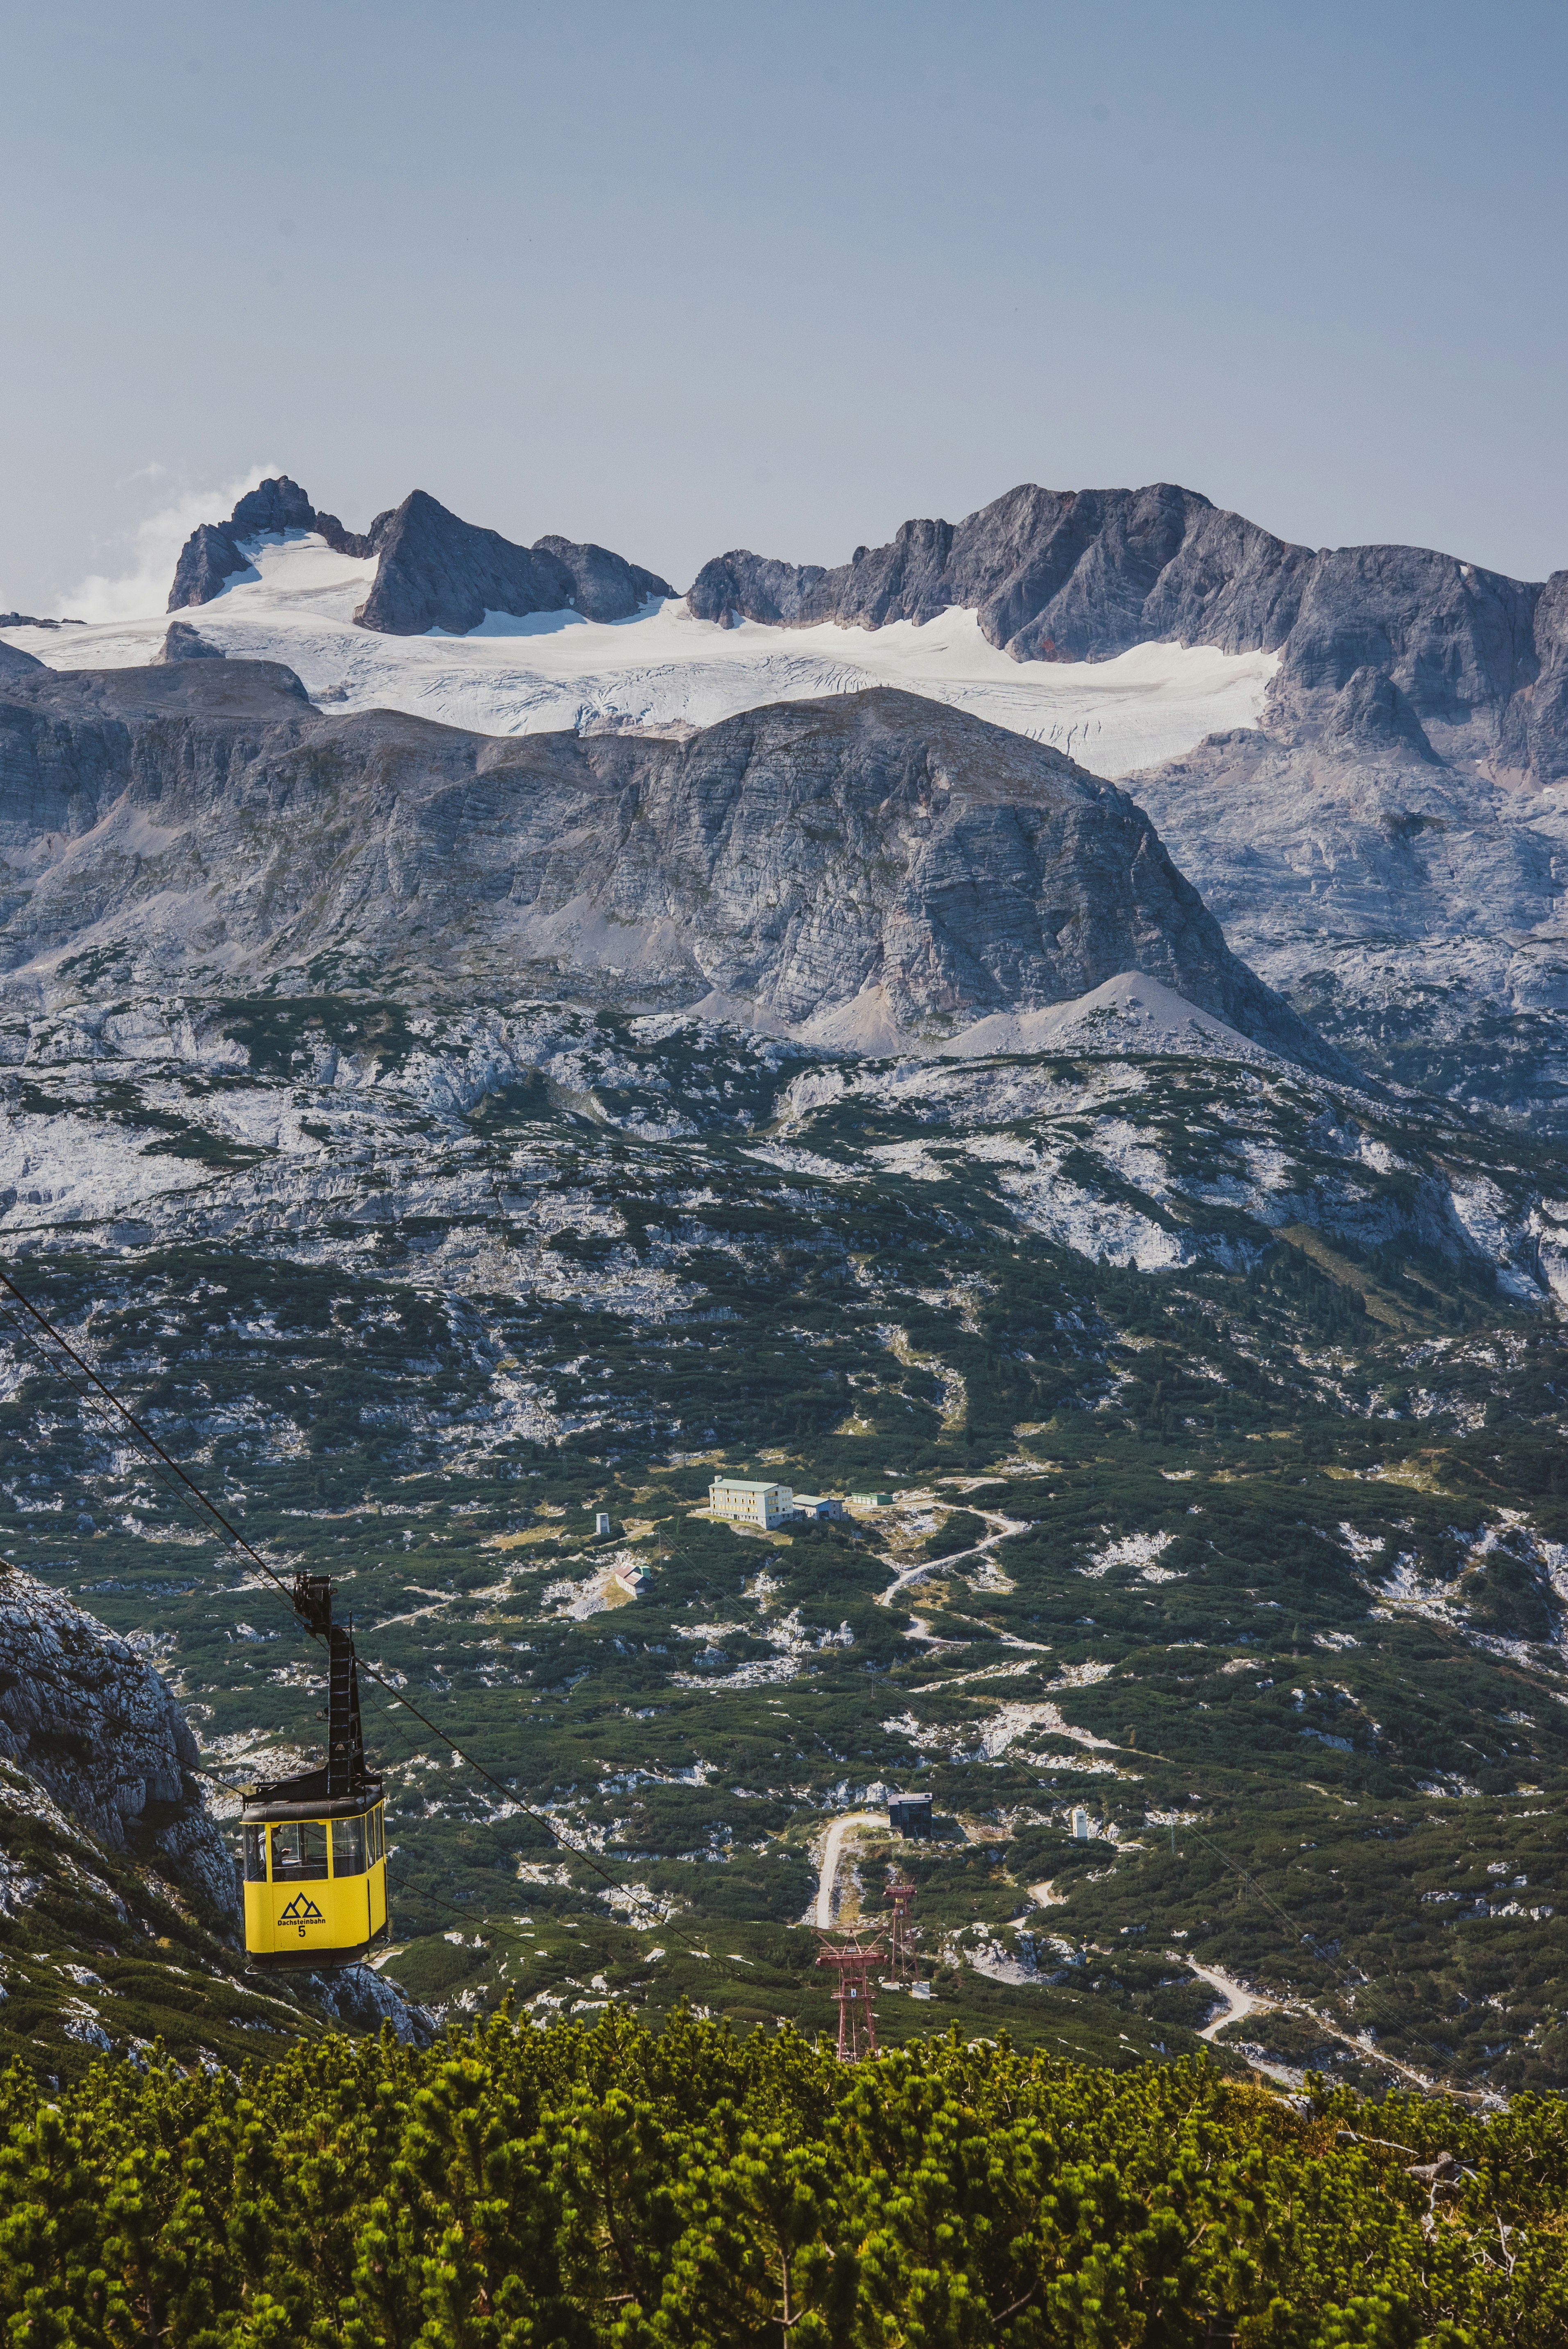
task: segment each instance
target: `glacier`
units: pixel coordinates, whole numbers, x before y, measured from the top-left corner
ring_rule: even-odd
[[[283,533],[245,543],[253,565],[198,610],[201,636],[232,657],[280,661],[294,670],[318,705],[337,713],[384,708],[499,737],[572,730],[687,730],[771,703],[890,685],[923,694],[1047,744],[1107,779],[1182,756],[1212,733],[1257,725],[1279,656],[1153,642],[1097,662],[1021,664],[984,639],[976,613],[955,606],[925,623],[900,622],[872,631],[828,622],[806,629],[746,621],[729,628],[692,616],[684,598],[653,600],[630,619],[597,624],[571,610],[517,616],[494,612],[467,636],[387,636],[356,625],[352,614],[368,595],[378,564],[334,552],[318,533]],[[170,620],[163,610],[90,626],[7,629],[4,639],[58,669],[143,666],[159,658]]]

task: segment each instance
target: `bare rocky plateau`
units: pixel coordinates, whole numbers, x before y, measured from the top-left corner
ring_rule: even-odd
[[[209,977],[213,982],[325,971],[469,988],[498,981],[653,1009],[728,1004],[760,1024],[803,1029],[855,1007],[875,1032],[845,1033],[847,1043],[876,1042],[1074,999],[1123,971],[1142,971],[1248,1036],[1320,1067],[1334,1058],[1296,1016],[1244,968],[1135,803],[1055,751],[913,695],[881,691],[748,712],[685,741],[568,734],[498,740],[388,713],[337,718],[317,713],[287,669],[229,660],[61,676],[36,665],[10,669],[0,699],[0,851],[7,866],[3,944],[13,994]]]

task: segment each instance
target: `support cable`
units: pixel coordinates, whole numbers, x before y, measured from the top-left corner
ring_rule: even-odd
[[[106,1402],[139,1444],[177,1479],[182,1497],[198,1505],[217,1526],[225,1538],[273,1586],[298,1621],[300,1618],[288,1585],[150,1433],[139,1422],[87,1360],[53,1326],[4,1270],[0,1270],[0,1288],[10,1294],[29,1319],[57,1346],[103,1402],[83,1397],[99,1411]],[[541,1824],[558,1846],[582,1861],[612,1886],[617,1880],[591,1856],[563,1836],[550,1817],[519,1798],[369,1663],[360,1662],[361,1671],[509,1804]],[[322,1635],[304,1625],[309,1636],[320,1641]]]

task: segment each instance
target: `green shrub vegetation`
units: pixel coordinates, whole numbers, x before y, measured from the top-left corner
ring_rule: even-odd
[[[10,1029],[3,1091],[25,1133],[57,1115],[194,1155],[176,1190],[107,1230],[64,1219],[18,1241],[25,1284],[276,1563],[332,1574],[372,1666],[366,1733],[387,1783],[394,1933],[387,1974],[447,2022],[513,2000],[537,2022],[611,1998],[653,2024],[687,2002],[733,2022],[821,2027],[832,2015],[810,1932],[826,1823],[916,1787],[935,1802],[932,1844],[851,1837],[839,1864],[837,1920],[885,1924],[889,1871],[914,1878],[913,1950],[933,1999],[883,1998],[884,2040],[959,2028],[1123,2069],[1215,2029],[1217,2058],[1384,2088],[1408,2078],[1506,2096],[1568,2088],[1568,1639],[1560,1562],[1568,1537],[1561,1330],[1536,1284],[1460,1245],[1450,1186],[1480,1185],[1515,1236],[1562,1186],[1557,1147],[1409,1096],[1378,1101],[1245,1064],[1118,1054],[887,1072],[787,1112],[786,1086],[825,1069],[796,1046],[691,1023],[521,1007],[513,1031],[555,1038],[537,1068],[494,1053],[494,1035],[322,972],[324,993],[189,1005],[248,1062],[106,1059],[43,1022]],[[1,1408],[0,1549],[129,1636],[150,1635],[202,1743],[209,1784],[292,1766],[320,1741],[321,1682],[294,1622],[41,1358],[15,1345]],[[118,1857],[73,1843],[33,1899],[0,1920],[0,2050],[66,2082],[159,2034],[184,2063],[237,2062],[314,2024],[291,1989],[244,1983],[218,1918],[188,1922]],[[893,1506],[761,1539],[702,1514],[718,1466],[816,1490],[893,1493]],[[594,1865],[438,1754],[398,1690]],[[1224,2022],[1215,1967],[1267,2002]],[[615,1558],[648,1568],[645,1596],[601,1587]],[[1130,1216],[1151,1270],[1126,1263]]]
[[[320,2344],[348,2349],[588,2349],[588,2344],[843,2344],[843,2349],[1147,2348],[1225,2342],[1257,2349],[1457,2349],[1498,2340],[1528,2349],[1568,2339],[1568,2282],[1562,2266],[1568,2104],[1528,2096],[1488,2119],[1432,2099],[1389,2099],[1374,2112],[1320,2086],[1295,2101],[1228,2081],[1202,2061],[1109,2073],[950,2034],[849,2070],[790,2030],[742,2036],[680,2013],[656,2035],[621,2014],[536,2032],[504,2013],[425,2053],[335,2037],[242,2074],[111,2065],[50,2104],[19,2065],[0,2083],[8,2135],[0,2180],[0,2292],[13,2342],[57,2349]]]

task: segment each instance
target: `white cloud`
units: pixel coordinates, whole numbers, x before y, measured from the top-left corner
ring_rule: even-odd
[[[184,541],[200,523],[224,522],[240,496],[282,466],[251,465],[226,485],[185,492],[154,511],[121,537],[129,566],[125,572],[91,574],[68,592],[60,608],[70,616],[98,623],[157,616],[165,609],[178,556]],[[144,472],[150,481],[157,469],[150,466]]]

